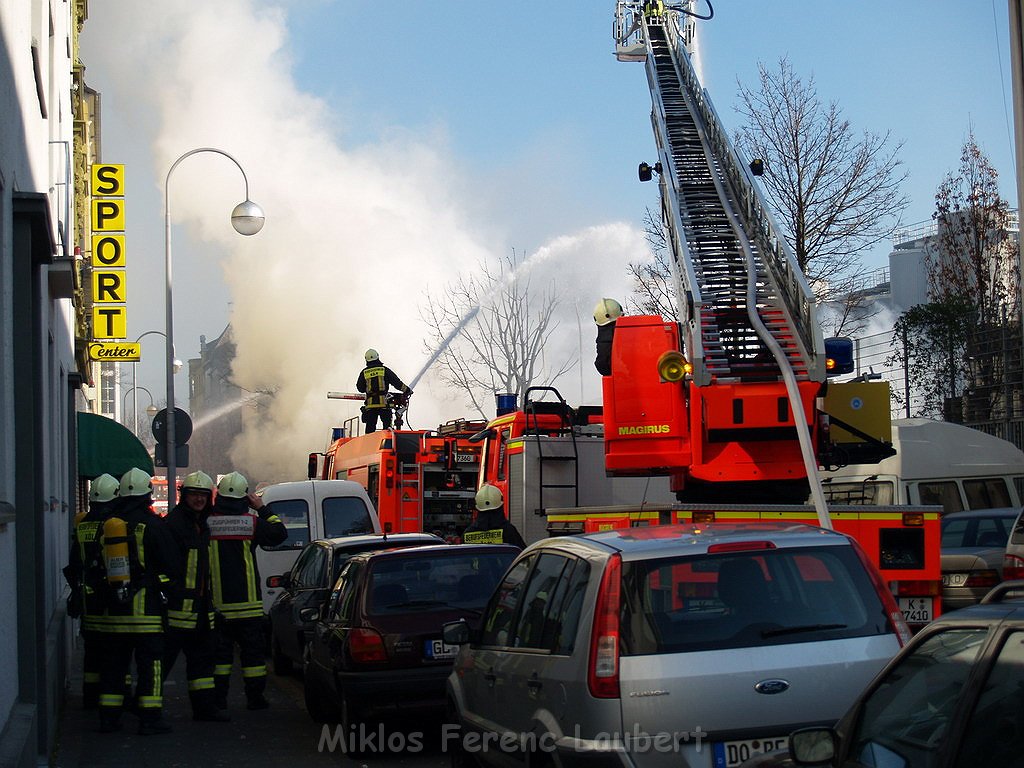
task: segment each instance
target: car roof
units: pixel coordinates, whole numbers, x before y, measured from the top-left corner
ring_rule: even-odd
[[[376,560],[384,558],[397,557],[408,557],[426,555],[449,555],[453,556],[477,553],[505,553],[518,554],[519,548],[511,545],[473,544],[440,544],[379,550],[357,553],[352,559]]]
[[[749,523],[716,522],[704,524],[678,524],[619,529],[574,537],[619,552],[628,557],[648,557],[672,554],[704,554],[711,545],[723,544],[741,545],[745,542],[770,541],[778,548],[783,548],[828,545],[833,546],[850,546],[850,539],[846,535],[811,525],[782,522],[760,521]]]
[[[965,518],[1014,518],[1022,512],[1021,507],[1003,507],[999,508],[963,510],[960,511],[947,513],[942,515],[942,520]]]
[[[421,542],[425,545],[438,544],[443,544],[444,540],[434,534],[426,533],[401,533],[397,534],[373,534],[353,535],[314,540],[312,544],[331,548],[336,551],[348,548],[362,548],[369,544],[382,543],[391,543],[397,547],[405,546],[412,543]]]

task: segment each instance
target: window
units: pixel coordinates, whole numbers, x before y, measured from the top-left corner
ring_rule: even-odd
[[[327,587],[326,580],[327,553],[323,547],[315,545],[306,550],[309,556],[304,560],[302,569],[299,575],[300,587],[308,589]]]
[[[513,636],[512,646],[541,649],[545,647],[543,642],[559,581],[567,563],[565,556],[543,552],[539,557],[524,592],[523,605]]]
[[[291,570],[290,575],[291,586],[298,588],[303,586],[302,579],[303,573],[308,566],[309,562],[313,559],[315,547],[309,546],[298,557]]]
[[[362,568],[361,563],[352,563],[343,569],[330,599],[330,620],[346,624],[350,622],[352,617],[359,578]]]
[[[373,533],[373,526],[369,512],[361,497],[329,497],[322,501],[324,525],[324,537],[329,538],[364,533]]]
[[[1024,754],[1024,632],[1014,632],[1008,636],[991,671],[965,730],[955,768],[973,768],[977,766],[1017,765]]]
[[[943,519],[941,544],[942,548],[969,547],[987,547],[1000,548],[1006,546],[1012,522],[1010,518],[990,517],[965,518]]]
[[[271,502],[265,505],[271,514],[277,515],[285,525],[288,535],[287,540],[276,546],[263,548],[271,551],[300,549],[310,542],[309,524],[309,511],[306,502],[302,499],[288,499]]]
[[[852,736],[850,757],[859,764],[870,766],[900,765],[916,768],[931,768],[939,765],[942,745],[958,699],[987,633],[984,628],[950,629],[932,636],[910,654],[881,681],[864,702],[856,729]],[[971,765],[999,765],[982,761]]]
[[[958,487],[955,481],[931,481],[917,483],[919,503],[925,505],[941,505],[945,513],[960,511],[964,508]]]
[[[985,479],[963,480],[964,490],[967,497],[969,509],[990,509],[1011,506],[1011,501],[1006,481],[1002,478],[983,478]]]
[[[884,481],[866,481],[860,482],[828,482],[822,483],[823,492],[829,504],[844,505],[852,505],[875,506],[892,505],[894,501],[894,487],[892,482]]]
[[[484,622],[480,645],[489,646],[509,646],[509,632],[518,609],[522,591],[527,574],[536,557],[531,555],[518,562],[499,585],[491,601]]]
[[[572,655],[575,643],[583,601],[589,580],[590,567],[588,563],[581,560],[571,559],[564,572],[553,600],[553,620],[549,622],[543,642],[543,647],[550,649],[554,655]]]

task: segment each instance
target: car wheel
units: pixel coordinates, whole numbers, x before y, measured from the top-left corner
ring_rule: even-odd
[[[275,635],[271,642],[271,656],[275,674],[281,676],[290,674],[293,670],[293,664],[291,659],[284,654]]]
[[[341,732],[346,736],[346,754],[353,758],[363,755],[362,742],[359,731],[362,720],[359,712],[354,709],[348,697],[342,694],[340,698],[339,715],[338,720]]]
[[[451,742],[447,750],[449,755],[450,768],[480,768],[480,762],[475,754],[467,752],[464,745],[465,728],[453,704],[449,702],[447,711],[446,722],[460,727],[459,737]]]

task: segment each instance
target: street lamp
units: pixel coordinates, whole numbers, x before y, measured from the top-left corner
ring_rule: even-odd
[[[173,508],[177,501],[176,472],[176,416],[174,392],[174,362],[173,329],[171,230],[169,185],[171,175],[180,163],[192,155],[204,152],[211,152],[225,156],[237,166],[242,175],[245,187],[245,200],[234,207],[231,216],[232,225],[237,232],[246,236],[254,235],[262,229],[265,219],[262,209],[249,199],[248,181],[243,168],[235,158],[226,152],[215,148],[204,147],[191,150],[180,156],[171,166],[165,179],[165,216],[166,326],[165,330],[166,348],[166,390],[167,408],[166,455],[168,494],[168,509]]]
[[[134,343],[138,343],[146,336],[154,334],[166,337],[166,335],[163,331],[155,330],[148,330],[139,335],[136,339]],[[132,386],[128,391],[135,389],[140,389],[137,385],[137,362],[132,362]],[[137,417],[138,409],[137,394],[133,398],[133,413],[136,414],[135,422],[136,430],[136,436],[138,436],[138,424]],[[172,365],[173,371],[176,375],[183,366],[182,361],[175,356]],[[124,401],[121,409],[124,410]]]
[[[160,411],[154,403],[152,393],[146,387],[133,385],[129,390],[125,392],[122,401],[122,412],[123,412],[127,395],[137,390],[142,390],[150,397],[150,404],[146,409],[147,414],[151,419]],[[136,407],[133,412],[134,426],[134,432],[137,438],[139,435],[139,427],[137,403],[137,394],[133,398]]]

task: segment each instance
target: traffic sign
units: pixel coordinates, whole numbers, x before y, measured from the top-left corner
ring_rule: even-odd
[[[193,429],[192,421],[189,415],[182,409],[175,407],[175,445],[184,445],[191,436]],[[152,431],[154,436],[159,443],[167,443],[168,409],[163,408],[154,416],[152,424]]]

